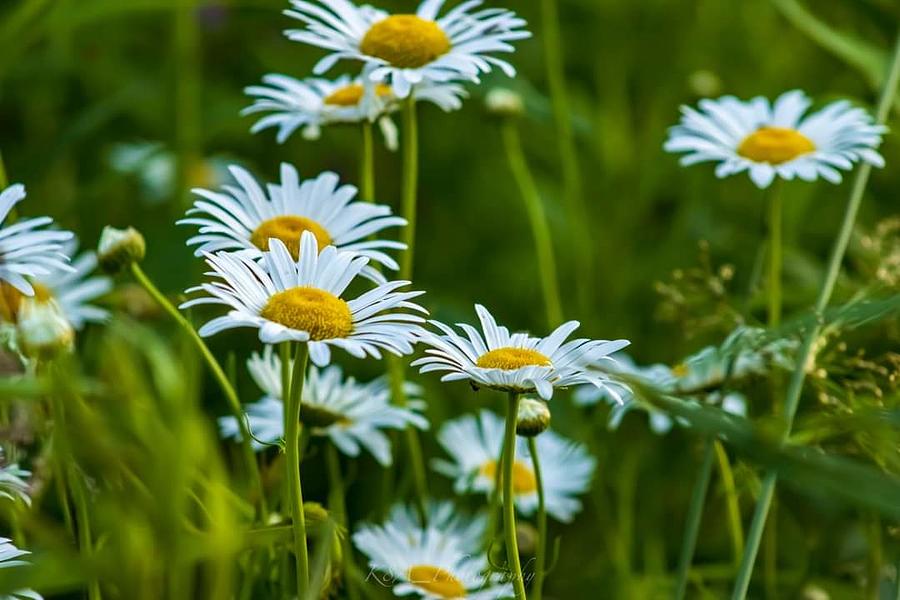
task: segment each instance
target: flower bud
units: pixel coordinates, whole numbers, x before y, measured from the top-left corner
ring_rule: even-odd
[[[125,229],[117,229],[107,225],[102,231],[98,247],[98,257],[101,268],[108,273],[116,273],[128,267],[133,263],[143,260],[146,248],[144,238],[141,233],[132,227]]]
[[[42,300],[30,298],[24,298],[20,306],[18,313],[17,331],[20,344],[28,355],[40,357],[52,357],[59,353],[70,350],[73,346],[75,334],[74,329],[56,302],[52,299]]]
[[[540,434],[550,427],[551,414],[547,405],[544,401],[535,398],[525,397],[520,400],[517,416],[516,430],[517,435],[525,437],[534,437]]]
[[[485,105],[488,112],[494,116],[503,117],[516,118],[524,115],[525,109],[523,101],[519,94],[507,88],[493,88],[487,94],[485,100]]]

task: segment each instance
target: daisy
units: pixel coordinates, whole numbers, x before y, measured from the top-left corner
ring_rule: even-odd
[[[472,600],[490,600],[511,597],[513,593],[510,584],[499,584],[499,575],[491,573],[487,557],[481,546],[488,522],[483,516],[468,518],[459,514],[450,502],[429,504],[428,527],[422,528],[412,507],[395,506],[384,525],[363,525],[353,536],[354,545],[368,557],[370,569],[379,573],[377,582],[383,585],[393,585],[394,596],[407,596],[413,594],[429,600],[463,599]]]
[[[477,415],[469,415],[444,423],[437,436],[439,442],[451,457],[453,461],[433,460],[435,470],[453,479],[456,493],[478,492],[492,496],[498,478],[497,469],[505,428],[504,420],[491,411],[483,410]],[[535,438],[540,459],[547,512],[559,521],[570,522],[581,508],[581,502],[575,497],[588,491],[596,462],[583,445],[569,441],[549,429]],[[517,437],[513,475],[513,485],[516,508],[526,516],[534,514],[538,505],[537,483],[526,438]]]
[[[277,127],[276,141],[281,144],[300,127],[305,139],[319,139],[322,126],[340,123],[378,122],[388,148],[395,151],[397,144],[397,128],[387,115],[400,107],[390,85],[366,83],[362,77],[352,78],[346,75],[334,80],[315,78],[300,80],[285,75],[269,74],[263,78],[264,85],[246,87],[245,92],[257,100],[242,111],[242,115],[269,113],[254,124],[250,133],[256,133],[266,128]],[[413,95],[416,100],[432,102],[446,112],[461,108],[465,90],[459,84],[431,84],[424,82],[415,88]]]
[[[29,506],[31,505],[30,486],[27,480],[31,476],[31,472],[20,468],[17,463],[11,463],[0,467],[0,497],[15,502],[20,501]],[[5,458],[2,449],[0,449],[0,462]]]
[[[301,421],[311,426],[312,435],[326,436],[345,454],[352,457],[358,456],[362,447],[368,450],[382,466],[390,466],[392,461],[390,441],[382,429],[403,429],[409,424],[424,430],[428,428],[428,421],[418,413],[425,405],[420,400],[411,400],[406,408],[392,405],[390,389],[384,377],[365,384],[359,383],[352,377],[344,379],[340,367],[330,366],[322,370],[311,367],[305,380],[301,408]],[[247,407],[248,425],[255,438],[253,443],[257,450],[264,448],[266,443],[275,444],[284,437],[284,414],[281,375],[281,361],[271,346],[266,346],[262,354],[254,353],[248,361],[247,366],[251,376],[265,394],[261,400]],[[219,421],[221,430],[226,437],[241,438],[237,420],[233,417],[222,417]],[[408,382],[404,387],[407,397],[415,397],[421,393],[421,388]]]
[[[72,232],[42,229],[53,222],[50,217],[39,217],[20,221],[0,228],[0,283],[7,283],[23,294],[29,296],[34,295],[35,290],[26,278],[46,275],[55,270],[70,270],[62,244],[73,237]],[[14,206],[26,196],[25,189],[21,184],[15,184],[0,192],[0,226]]]
[[[324,73],[340,59],[364,61],[366,75],[374,82],[389,82],[398,98],[406,98],[414,87],[425,81],[442,83],[454,80],[479,81],[479,74],[490,72],[495,65],[511,77],[515,75],[515,69],[491,53],[514,51],[510,42],[530,37],[530,32],[522,29],[527,23],[511,11],[503,9],[472,10],[481,4],[481,0],[464,1],[438,19],[444,0],[423,0],[415,14],[391,14],[367,5],[358,7],[347,0],[321,0],[315,3],[303,0],[292,0],[293,9],[284,13],[305,23],[305,29],[285,31],[289,39],[320,47],[332,51],[313,68],[316,74]]]
[[[315,178],[301,181],[295,167],[282,162],[280,184],[269,184],[264,191],[249,172],[238,166],[231,166],[230,171],[240,187],[226,185],[221,193],[199,188],[192,191],[200,197],[186,213],[191,217],[179,220],[178,224],[199,226],[199,234],[189,239],[187,245],[196,245],[195,256],[222,251],[237,251],[253,259],[260,259],[269,248],[271,239],[278,239],[286,246],[294,260],[298,259],[301,232],[311,232],[319,250],[331,245],[340,250],[350,250],[388,269],[397,270],[398,264],[382,249],[404,249],[405,245],[396,241],[368,239],[373,235],[389,227],[406,225],[406,219],[391,215],[390,207],[352,200],[358,190],[352,185],[340,185],[336,173],[324,172]],[[387,281],[376,269],[367,265],[363,270],[363,275],[379,283]]]
[[[839,184],[842,178],[840,170],[851,170],[854,163],[861,161],[880,167],[885,163],[876,150],[887,128],[875,124],[872,118],[864,109],[855,107],[845,100],[834,102],[815,113],[804,116],[812,101],[800,89],[783,93],[772,105],[767,98],[757,97],[745,102],[729,95],[716,100],[704,99],[699,102],[699,111],[684,105],[680,124],[670,129],[669,138],[664,147],[666,151],[686,154],[681,160],[682,166],[703,162],[717,162],[716,175],[721,178],[748,170],[751,181],[760,188],[767,188],[777,176],[786,180],[799,179],[811,182],[820,176],[831,183]]]
[[[10,539],[0,537],[0,570],[9,569],[13,569],[30,565],[30,563],[20,559],[32,553],[20,549],[13,545]],[[28,589],[13,591],[3,598],[14,600],[41,600],[44,598],[35,591]]]
[[[578,321],[570,321],[560,326],[546,338],[536,338],[523,333],[510,334],[506,327],[498,326],[492,315],[482,306],[476,304],[475,309],[482,326],[483,334],[467,324],[458,324],[466,336],[457,334],[451,327],[437,321],[429,321],[445,335],[425,332],[421,340],[431,348],[426,349],[427,356],[414,361],[412,365],[421,367],[420,372],[448,371],[441,381],[469,380],[473,386],[517,393],[537,393],[545,400],[551,399],[554,388],[590,383],[596,386],[607,388],[611,394],[618,395],[609,385],[616,385],[604,374],[586,369],[588,365],[601,361],[612,361],[609,355],[628,345],[626,340],[611,341],[580,339],[564,342],[579,325]]]
[[[203,253],[212,271],[208,274],[219,280],[192,288],[186,292],[202,291],[209,295],[184,302],[181,308],[204,304],[218,304],[230,307],[228,314],[213,319],[200,328],[199,335],[207,337],[228,329],[244,327],[257,327],[260,341],[269,344],[291,341],[308,343],[309,355],[314,364],[325,367],[331,360],[330,346],[341,348],[359,359],[368,355],[380,359],[382,349],[399,356],[410,354],[421,329],[422,317],[396,310],[409,309],[425,313],[425,309],[409,300],[424,293],[419,291],[396,292],[408,281],[395,281],[382,284],[352,300],[346,301],[340,297],[352,281],[363,270],[369,259],[354,253],[340,252],[333,246],[327,246],[318,254],[316,235],[304,230],[300,242],[300,259],[295,261],[284,242],[274,238],[269,240],[269,250],[263,253],[260,263],[246,254],[223,252],[215,254]]]

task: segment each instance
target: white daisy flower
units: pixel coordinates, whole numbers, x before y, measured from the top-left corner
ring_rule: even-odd
[[[192,191],[200,197],[187,212],[190,217],[179,220],[178,224],[199,226],[199,234],[189,239],[187,245],[197,245],[195,256],[222,251],[238,251],[253,259],[260,259],[269,247],[270,238],[282,241],[294,259],[298,258],[301,232],[312,232],[318,251],[330,245],[342,251],[352,251],[388,269],[397,270],[399,264],[382,250],[405,249],[405,245],[397,241],[368,239],[373,235],[389,227],[406,225],[406,219],[391,215],[390,207],[352,200],[358,189],[349,184],[339,185],[339,178],[335,173],[325,172],[312,179],[301,181],[295,167],[282,162],[280,184],[269,184],[265,192],[249,172],[238,166],[229,167],[240,187],[226,185],[221,193],[199,188]],[[361,274],[381,284],[387,281],[377,269],[367,265]]]
[[[269,113],[254,124],[250,133],[256,133],[266,128],[277,127],[276,141],[281,144],[300,127],[305,139],[319,139],[322,126],[340,123],[379,122],[388,149],[395,150],[397,146],[397,127],[386,115],[401,107],[388,84],[367,82],[361,77],[342,76],[335,80],[312,78],[301,80],[278,74],[269,74],[263,77],[263,85],[246,87],[245,92],[257,100],[242,111],[242,115]],[[461,108],[466,92],[459,84],[439,84],[423,82],[414,91],[415,100],[432,102],[446,112]]]
[[[580,339],[564,342],[579,325],[578,321],[570,321],[560,326],[546,338],[536,338],[523,333],[510,334],[506,327],[498,326],[492,315],[482,306],[476,304],[475,308],[482,325],[483,334],[467,324],[457,324],[467,335],[459,335],[450,327],[437,321],[429,321],[445,335],[425,332],[421,340],[430,347],[425,352],[429,355],[413,362],[411,366],[421,366],[420,372],[448,371],[441,381],[469,380],[473,386],[511,392],[526,393],[536,392],[544,399],[549,401],[555,388],[588,383],[609,389],[609,393],[618,395],[609,385],[617,385],[604,374],[586,369],[588,365],[601,361],[612,361],[609,355],[627,346],[629,342],[625,340],[612,341]]]
[[[186,292],[202,291],[209,295],[184,302],[181,309],[205,303],[230,306],[228,314],[213,319],[200,328],[199,335],[207,337],[228,329],[243,327],[257,327],[260,341],[269,344],[291,341],[308,343],[309,355],[314,364],[325,367],[331,360],[330,346],[341,348],[359,359],[368,355],[379,359],[383,350],[399,356],[411,354],[424,318],[397,310],[406,309],[427,313],[423,307],[409,301],[423,293],[419,291],[396,292],[399,288],[409,285],[409,281],[395,281],[382,284],[352,300],[346,301],[340,297],[367,264],[369,258],[327,246],[318,254],[316,235],[304,230],[300,242],[300,259],[295,261],[284,243],[275,237],[269,240],[269,251],[263,253],[260,263],[246,254],[224,252],[203,254],[212,270],[209,274],[219,280],[192,288]]]
[[[505,426],[504,420],[493,412],[483,410],[477,415],[467,415],[443,424],[437,436],[439,442],[451,457],[452,461],[434,460],[432,464],[437,471],[453,479],[455,493],[479,492],[491,496],[498,480],[498,460],[503,442]],[[589,488],[596,462],[583,445],[572,442],[549,430],[535,438],[540,460],[547,513],[562,522],[570,522],[581,508],[581,503],[576,496],[585,493]],[[513,477],[513,484],[516,508],[526,516],[534,514],[538,506],[537,483],[526,438],[517,437]]]
[[[429,505],[428,527],[422,528],[413,507],[395,506],[383,525],[363,525],[353,536],[354,545],[369,558],[369,565],[373,572],[369,577],[378,577],[377,582],[386,586],[393,585],[394,596],[416,595],[429,600],[465,599],[470,600],[492,600],[511,597],[513,593],[511,585],[499,583],[500,575],[491,573],[486,554],[481,547],[488,521],[482,516],[468,518],[461,515],[450,502]]]
[[[18,548],[12,543],[10,539],[0,537],[0,570],[7,569],[12,569],[30,565],[30,563],[20,558],[32,554],[28,551],[22,550]],[[2,598],[5,600],[43,600],[43,597],[35,591],[28,589],[13,591]]]
[[[389,82],[398,98],[406,98],[413,88],[425,81],[442,83],[454,80],[468,80],[477,82],[480,74],[489,72],[495,65],[511,77],[515,75],[515,69],[491,53],[513,52],[512,41],[528,38],[532,34],[522,29],[527,23],[511,11],[503,9],[472,10],[481,4],[481,0],[469,0],[454,7],[442,17],[437,16],[446,0],[423,0],[415,14],[391,14],[367,5],[358,7],[347,0],[322,0],[316,3],[303,0],[292,0],[293,9],[284,13],[305,23],[307,28],[285,32],[289,39],[320,47],[332,51],[313,68],[316,74],[324,73],[340,59],[360,60],[366,63],[365,71],[373,82]]]
[[[389,385],[385,377],[363,384],[350,377],[344,379],[340,367],[330,366],[322,370],[311,367],[305,380],[301,408],[301,421],[311,426],[312,435],[328,437],[346,456],[357,457],[362,447],[369,451],[382,466],[390,466],[392,461],[390,441],[382,429],[404,429],[408,424],[424,430],[428,428],[428,421],[417,412],[424,408],[424,403],[414,398],[421,394],[420,387],[408,382],[404,385],[406,396],[412,398],[406,408],[392,405]],[[261,442],[276,443],[284,437],[283,401],[281,379],[281,360],[271,346],[266,346],[262,354],[254,353],[246,364],[251,376],[265,394],[261,400],[247,407],[248,425],[254,437],[253,444],[258,451],[266,446]],[[235,417],[220,417],[219,424],[224,436],[239,439],[241,434]]]
[[[0,283],[5,282],[23,294],[30,296],[35,294],[34,290],[27,278],[47,275],[55,270],[70,270],[67,257],[63,252],[62,244],[73,237],[72,232],[46,229],[41,228],[52,223],[50,216],[19,220],[15,223],[0,227]],[[26,196],[25,188],[20,184],[15,184],[0,192],[0,225],[5,220],[14,206]]]
[[[28,506],[31,506],[30,487],[27,480],[31,475],[30,471],[19,468],[18,463],[11,463],[3,466],[0,470],[0,498],[4,498],[13,502],[20,501]],[[0,460],[3,460],[4,454],[0,449]]]
[[[666,151],[686,154],[681,160],[682,166],[705,162],[717,162],[716,175],[721,178],[748,170],[751,181],[760,188],[767,188],[776,177],[812,181],[819,177],[836,184],[842,180],[840,170],[851,170],[854,163],[861,161],[880,167],[885,163],[876,150],[887,128],[875,124],[872,117],[862,108],[854,107],[846,100],[831,103],[818,112],[804,116],[812,101],[800,89],[783,93],[772,105],[767,98],[757,97],[745,102],[729,95],[715,100],[705,99],[700,101],[698,110],[683,105],[681,124],[670,129],[669,138],[664,147]]]

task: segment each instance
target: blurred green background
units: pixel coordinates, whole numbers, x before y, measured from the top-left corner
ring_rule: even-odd
[[[683,170],[662,148],[667,128],[678,121],[678,105],[728,93],[744,98],[802,88],[820,103],[843,97],[871,107],[879,82],[797,28],[788,0],[560,0],[566,76],[596,266],[596,289],[584,308],[576,300],[577,271],[561,196],[560,169],[543,59],[537,0],[506,2],[527,19],[535,37],[519,44],[513,59],[519,78],[487,77],[458,113],[445,114],[430,105],[421,109],[421,175],[414,285],[428,292],[423,303],[442,321],[474,321],[473,302],[485,303],[503,323],[541,333],[545,326],[530,230],[500,143],[497,125],[482,109],[484,91],[498,84],[522,92],[529,110],[519,125],[551,221],[567,318],[578,318],[587,337],[632,339],[631,354],[642,362],[672,362],[722,338],[734,323],[713,319],[713,327],[692,330],[661,308],[656,283],[703,262],[734,267],[725,295],[743,298],[764,232],[764,196],[743,175],[719,182],[708,165]],[[276,179],[280,161],[292,162],[306,176],[330,169],[356,184],[359,132],[353,127],[326,128],[318,142],[296,136],[278,146],[271,131],[249,135],[252,118],[237,114],[250,103],[241,90],[271,71],[305,78],[322,52],[287,40],[281,30],[293,26],[282,0],[0,0],[0,147],[10,180],[27,184],[26,215],[50,214],[92,248],[104,224],[138,226],[148,240],[145,270],[172,295],[198,281],[203,268],[184,245],[191,230],[173,225],[190,203],[189,186],[214,187],[225,181],[227,163],[241,163],[264,181]],[[606,409],[578,410],[563,396],[553,399],[554,419],[559,432],[589,444],[600,460],[594,488],[576,525],[552,527],[562,541],[561,556],[546,588],[551,598],[655,598],[677,556],[687,501],[699,459],[700,439],[682,430],[660,439],[647,430],[645,417],[634,413],[617,432],[606,432]],[[870,552],[866,515],[822,496],[783,487],[779,495],[777,561],[784,598],[799,598],[810,581],[830,591],[833,598],[859,598]],[[824,260],[840,221],[849,184],[836,187],[823,183],[786,185],[786,310],[809,307],[820,282]],[[816,17],[876,49],[885,61],[900,17],[900,6],[894,0],[807,0]],[[707,597],[723,597],[732,576],[721,494],[714,479],[697,554],[697,563],[709,565]],[[900,182],[900,141],[889,134],[881,150],[889,167],[873,174],[859,219],[865,229],[896,211]],[[500,410],[501,397],[416,377],[428,385],[429,414],[434,424],[484,405]],[[400,160],[378,144],[377,201],[398,206]],[[238,348],[238,360],[258,346],[253,334],[230,333],[213,340],[214,349]],[[749,518],[756,475],[740,462],[737,472],[745,518]],[[306,495],[324,499],[325,486],[312,466]],[[375,376],[379,367],[340,358],[348,369]],[[351,513],[358,518],[369,516],[364,498],[350,495]],[[209,415],[225,412],[212,390],[205,407]],[[436,475],[431,481],[436,494],[449,495],[448,483]],[[380,2],[386,8],[412,11],[413,2]],[[240,368],[245,401],[257,394]],[[751,317],[762,319],[764,304],[751,298]],[[424,437],[429,457],[442,453],[429,436]],[[701,304],[694,310],[715,315],[716,305]],[[355,66],[343,63],[329,75],[353,71]],[[369,486],[363,466],[356,486]]]

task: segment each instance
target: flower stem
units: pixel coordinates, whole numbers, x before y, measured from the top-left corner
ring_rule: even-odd
[[[191,324],[153,283],[137,263],[131,263],[131,272],[137,281],[188,335],[201,354],[204,360],[224,394],[231,412],[237,421],[240,433],[240,444],[248,473],[251,479],[252,484],[259,496],[260,511],[264,523],[267,518],[267,510],[264,490],[255,454],[251,444],[251,437],[238,395],[224,371],[204,341],[199,335]]]
[[[90,517],[88,509],[88,501],[84,482],[74,466],[69,467],[69,482],[76,513],[79,550],[84,557],[90,558],[93,552],[91,537]],[[100,600],[101,596],[99,581],[92,577],[88,582],[88,600]]]
[[[703,460],[701,464],[700,471],[694,486],[686,520],[686,527],[682,543],[682,547],[678,566],[674,596],[675,600],[680,600],[685,597],[690,567],[692,562],[700,527],[704,504],[711,476],[715,451],[714,440],[710,439],[705,444]]]
[[[545,501],[545,496],[537,445],[535,437],[529,437],[528,442],[537,489],[538,500],[537,515],[538,541],[535,555],[534,578],[531,588],[532,594],[532,600],[541,600],[545,572],[547,529],[547,521]]]
[[[562,170],[564,198],[573,235],[574,253],[579,275],[577,279],[581,312],[587,312],[592,293],[594,277],[593,260],[594,254],[588,227],[590,222],[583,197],[578,157],[571,122],[571,114],[566,87],[557,0],[541,0],[541,14],[543,30],[546,75],[550,93]]]
[[[300,474],[300,414],[305,373],[308,360],[308,344],[302,341],[297,346],[289,390],[287,394],[283,394],[287,400],[284,415],[285,447],[286,480],[288,484],[297,575],[298,598],[304,598],[309,584],[309,562],[304,510]]]
[[[781,320],[782,304],[782,272],[783,250],[782,216],[783,210],[782,191],[780,181],[776,181],[770,188],[768,202],[769,261],[767,311],[768,325],[773,328],[778,326]]]
[[[333,443],[326,442],[326,459],[329,482],[329,510],[338,524],[347,528],[348,518],[344,497],[346,492],[340,466],[340,459],[336,448]],[[344,571],[347,575],[344,580],[344,589],[349,600],[356,600],[359,596],[356,587],[356,578],[350,575],[356,571],[352,558],[352,549],[345,537],[341,540],[342,550],[341,554]]]
[[[519,403],[519,393],[510,392],[508,403],[505,427],[502,474],[504,524],[504,535],[508,565],[516,600],[526,600],[524,581],[517,544],[513,474],[515,461],[516,441],[516,421]]]
[[[831,298],[850,239],[862,199],[871,171],[871,166],[866,162],[859,167],[848,199],[842,224],[832,250],[825,277],[815,305],[816,325],[808,329],[797,357],[785,400],[783,439],[787,437],[790,433],[808,368],[813,358],[816,343],[822,331],[823,313]],[[777,481],[777,472],[769,471],[764,478],[732,596],[733,600],[741,600],[746,597],[755,561]],[[897,84],[900,79],[900,33],[897,34],[890,70],[884,84],[876,113],[876,123],[884,123],[897,91]]]
[[[361,126],[362,136],[360,166],[360,192],[362,201],[375,202],[374,150],[372,124],[367,120],[363,120]]]
[[[512,119],[505,119],[501,126],[501,133],[510,168],[524,202],[531,226],[537,256],[539,272],[541,278],[547,321],[550,328],[558,326],[562,320],[562,311],[557,276],[557,270],[549,228],[540,195],[524,155],[518,130]]]
[[[728,456],[721,441],[715,440],[714,445],[726,501],[726,506],[728,514],[729,527],[733,548],[735,567],[739,566],[744,543],[744,536],[741,519],[739,500],[733,472]]]

